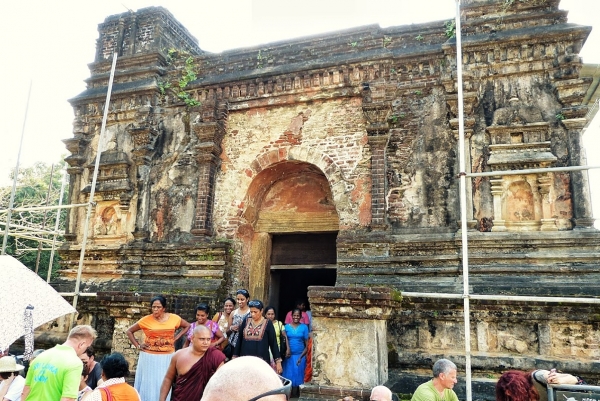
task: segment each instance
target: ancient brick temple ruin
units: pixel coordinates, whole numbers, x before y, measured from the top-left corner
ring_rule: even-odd
[[[215,54],[202,51],[196,39],[164,8],[154,7],[108,17],[101,25],[86,90],[70,100],[75,112],[73,136],[64,141],[69,151],[70,203],[88,202],[96,153],[101,144],[100,166],[83,275],[82,290],[98,294],[80,300],[80,321],[91,322],[100,330],[100,348],[125,352],[134,362],[137,354],[124,337],[124,328],[146,313],[151,292],[168,294],[171,310],[193,320],[195,303],[204,299],[215,307],[239,286],[285,313],[298,297],[308,297],[315,316],[314,378],[301,393],[304,399],[338,399],[340,394],[364,395],[363,390],[384,381],[396,391],[409,393],[426,378],[433,361],[442,356],[454,360],[464,372],[463,302],[401,293],[462,293],[461,244],[458,181],[458,105],[456,51],[452,20],[388,28],[371,26]],[[505,174],[501,171],[585,165],[581,141],[587,107],[581,103],[591,80],[579,77],[582,61],[578,54],[592,28],[567,22],[567,11],[559,10],[559,0],[529,1],[462,0],[464,106],[468,172],[498,172],[497,176],[468,179],[467,202],[471,294],[594,296],[600,292],[600,235],[593,227],[587,171]],[[473,368],[476,395],[492,399],[490,378],[509,367],[523,369],[556,367],[596,381],[599,377],[600,308],[590,305],[503,301],[471,301]],[[83,232],[85,210],[71,209],[58,289],[73,291]],[[104,141],[98,143],[113,53],[119,54]]]

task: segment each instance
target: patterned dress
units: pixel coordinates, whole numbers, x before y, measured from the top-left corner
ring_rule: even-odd
[[[229,337],[229,342],[234,348],[238,341],[241,326],[245,319],[250,316],[250,309],[244,314],[240,314],[239,308],[232,312],[233,316],[232,321],[232,326],[238,325],[238,332],[232,332]]]
[[[260,358],[269,363],[270,361],[270,354],[271,352],[275,360],[281,358],[277,344],[277,339],[275,333],[275,329],[271,321],[265,318],[256,324],[249,316],[242,324],[239,332],[242,334],[239,338],[234,352],[234,356],[255,356]]]

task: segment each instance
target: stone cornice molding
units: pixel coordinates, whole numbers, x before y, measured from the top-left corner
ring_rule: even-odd
[[[561,122],[569,131],[574,130],[579,130],[583,128],[587,123],[587,118],[575,118],[571,119],[566,119],[561,121]]]
[[[367,319],[385,320],[389,319],[392,313],[400,308],[400,299],[395,299],[394,291],[387,287],[354,287],[336,286],[332,287],[322,286],[310,286],[308,289],[308,296],[310,301],[312,314],[316,317]]]

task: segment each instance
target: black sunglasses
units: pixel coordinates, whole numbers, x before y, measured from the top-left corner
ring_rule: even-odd
[[[291,395],[292,381],[279,375],[278,375],[283,385],[283,386],[274,390],[268,391],[250,399],[247,401],[256,401],[264,397],[272,395],[283,394],[286,396],[286,400],[289,400]]]

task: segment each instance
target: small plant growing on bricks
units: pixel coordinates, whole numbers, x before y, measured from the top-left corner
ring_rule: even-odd
[[[200,102],[193,98],[186,90],[190,82],[191,82],[197,79],[196,68],[193,57],[187,52],[172,48],[167,51],[166,61],[169,65],[173,65],[177,61],[183,59],[183,68],[181,68],[181,73],[178,79],[174,82],[165,81],[159,82],[158,86],[161,96],[165,96],[167,90],[172,89],[177,97],[186,104],[187,107],[192,107],[199,106]]]

